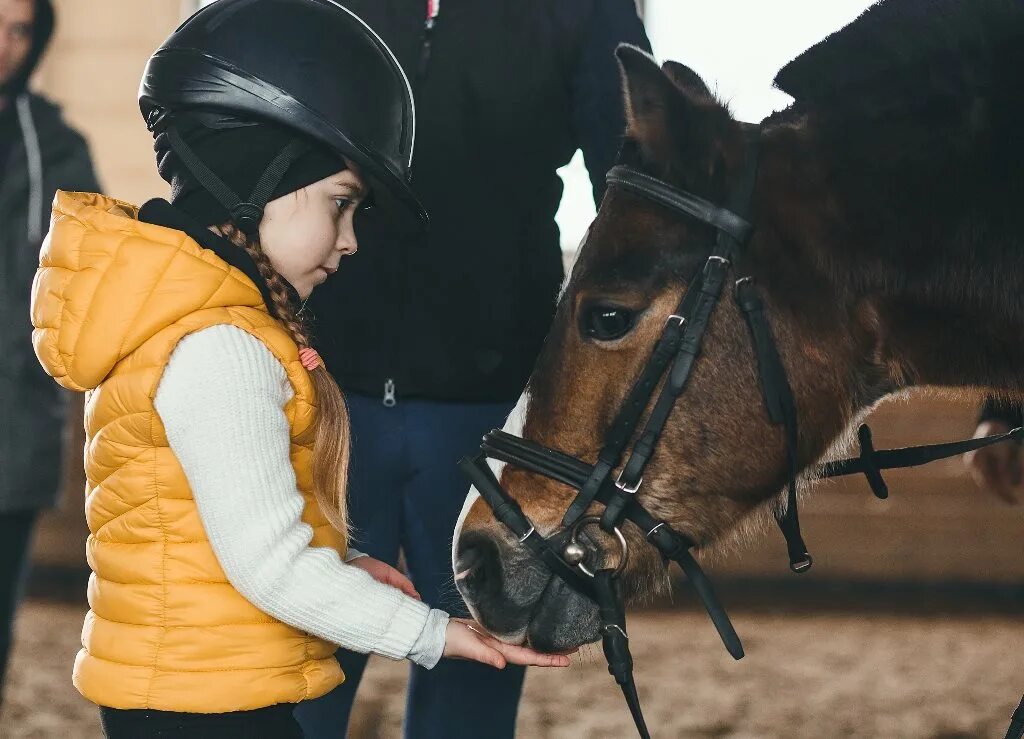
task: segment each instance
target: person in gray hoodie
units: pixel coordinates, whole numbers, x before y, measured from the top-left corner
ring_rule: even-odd
[[[38,513],[55,502],[60,485],[62,431],[67,398],[45,374],[34,356],[31,341],[30,288],[38,263],[39,250],[49,225],[50,206],[56,190],[99,191],[85,139],[62,120],[58,106],[28,90],[28,82],[53,33],[54,11],[50,0],[0,0],[0,261],[0,436],[0,700],[10,644],[13,619],[26,571],[27,552]]]

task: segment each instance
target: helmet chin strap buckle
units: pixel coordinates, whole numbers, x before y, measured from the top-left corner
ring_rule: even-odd
[[[230,210],[231,221],[242,231],[248,236],[251,237],[258,235],[259,224],[263,216],[263,208],[252,203],[243,201],[239,203]]]

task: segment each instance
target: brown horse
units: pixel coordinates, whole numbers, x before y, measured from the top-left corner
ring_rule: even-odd
[[[800,432],[796,456],[805,471],[843,445],[858,422],[880,399],[918,385],[980,387],[1018,397],[1024,389],[1018,369],[1024,362],[1024,239],[1020,234],[1024,192],[1024,106],[1019,95],[1024,59],[1024,10],[1016,0],[888,0],[781,70],[775,82],[797,102],[762,123],[759,170],[752,207],[747,269],[756,277],[796,402]],[[711,228],[622,189],[607,194],[560,300],[556,320],[517,413],[523,436],[593,463],[609,424],[695,270],[708,258]],[[789,476],[784,434],[765,412],[749,333],[733,300],[722,300],[715,309],[687,390],[676,405],[637,494],[644,507],[701,546],[765,519]],[[739,175],[744,153],[743,128],[693,71],[673,62],[660,67],[638,49],[622,48],[619,52],[628,124],[620,162],[714,202],[722,203]],[[454,565],[460,592],[482,623],[501,637],[545,648],[571,648],[597,638],[597,607],[563,583],[518,542],[471,493],[455,535]],[[556,531],[575,491],[545,477],[506,466],[501,481],[545,537]],[[667,587],[664,564],[636,526],[626,524],[631,555],[622,581],[634,600]],[[618,548],[604,535],[594,535],[592,555],[611,560]]]

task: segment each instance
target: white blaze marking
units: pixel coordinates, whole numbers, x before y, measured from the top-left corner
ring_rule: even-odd
[[[529,402],[528,393],[524,390],[517,403],[506,420],[503,430],[517,436],[521,435]],[[453,537],[452,558],[453,573],[455,572],[456,580],[461,579],[455,568],[455,561],[459,538],[463,524],[472,506],[480,496],[475,487],[471,486],[456,525]],[[489,466],[499,480],[501,476],[505,463],[492,459],[488,459]]]

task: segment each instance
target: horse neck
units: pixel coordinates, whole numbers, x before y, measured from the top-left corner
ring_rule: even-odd
[[[829,148],[806,126],[796,126],[776,137],[774,156],[771,143],[766,154],[766,184],[778,186],[774,208],[776,225],[811,262],[814,278],[829,281],[829,292],[843,300],[852,320],[867,317],[874,334],[876,356],[883,357],[897,385],[923,384],[988,387],[1024,393],[1024,321],[1024,239],[1017,214],[1024,199],[1023,169],[995,159],[1001,152],[985,154],[967,145],[943,146],[941,130],[908,152],[911,143],[897,125],[887,133],[854,141],[844,148]]]

